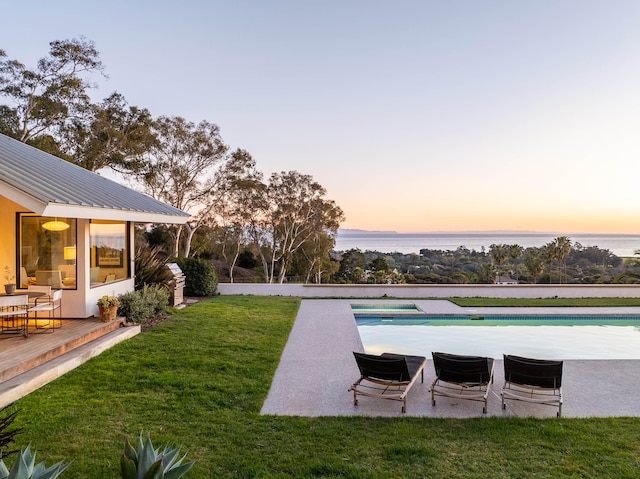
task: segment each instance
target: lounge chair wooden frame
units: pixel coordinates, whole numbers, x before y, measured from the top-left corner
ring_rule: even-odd
[[[487,412],[490,385],[493,381],[494,359],[488,357],[456,355],[447,353],[432,352],[436,377],[431,386],[432,407],[436,405],[435,396],[443,396],[453,398],[483,402],[483,413]]]
[[[514,400],[558,407],[556,417],[561,417],[563,400],[562,395],[562,377],[563,361],[536,359],[510,355],[504,355],[505,382],[501,392],[502,408],[506,408],[505,400]]]
[[[353,392],[354,405],[358,406],[358,395],[393,400],[402,401],[402,413],[406,413],[407,401],[407,395],[419,376],[424,383],[424,369],[427,363],[427,359],[421,356],[401,355],[390,353],[384,353],[380,355],[371,355],[363,353],[353,352],[355,358],[362,376],[348,389]]]

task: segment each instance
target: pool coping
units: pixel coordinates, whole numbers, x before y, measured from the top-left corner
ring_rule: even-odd
[[[378,416],[387,417],[402,416],[466,418],[483,416],[480,403],[438,397],[436,407],[431,406],[429,387],[435,376],[430,357],[425,372],[424,383],[416,382],[408,397],[407,413],[402,415],[400,403],[370,398],[361,398],[358,406],[353,406],[353,396],[347,389],[360,376],[351,352],[364,351],[350,304],[363,300],[303,299],[261,412],[265,414],[312,417],[323,416]],[[563,417],[640,416],[640,360],[565,360],[563,378]],[[558,314],[569,309],[576,314],[640,314],[640,307],[598,307],[474,308],[460,307],[446,300],[411,300],[424,310],[434,314],[491,314],[496,310],[506,314]],[[496,358],[494,381],[491,391],[487,416],[517,416],[555,417],[554,408],[526,403],[509,403],[506,410],[501,409],[499,392],[503,382],[502,359]],[[400,301],[384,300],[366,300],[368,304],[394,304]]]

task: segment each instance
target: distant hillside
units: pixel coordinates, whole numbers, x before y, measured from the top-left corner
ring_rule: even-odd
[[[395,231],[384,231],[355,229],[339,228],[337,233],[343,235],[358,234],[399,234]]]
[[[529,230],[484,230],[480,231],[437,231],[425,232],[409,233],[407,234],[420,235],[435,235],[450,234],[454,235],[479,234],[491,235],[502,234],[515,235],[520,234],[524,235],[549,234],[558,234],[560,233],[545,232]],[[394,235],[395,234],[401,234],[396,231],[372,230],[342,228],[338,228],[338,235],[345,235],[382,234]]]

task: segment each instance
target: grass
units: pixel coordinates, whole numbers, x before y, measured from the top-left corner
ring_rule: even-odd
[[[497,298],[475,297],[473,298],[451,298],[450,300],[459,306],[468,307],[547,307],[551,306],[560,307],[611,307],[634,306],[640,306],[640,298]]]
[[[113,348],[16,403],[20,411],[15,425],[25,428],[18,438],[21,448],[30,443],[47,465],[62,459],[73,462],[61,477],[98,479],[119,477],[119,459],[126,435],[134,439],[142,431],[149,431],[156,447],[169,443],[182,446],[188,460],[197,461],[187,478],[387,478],[391,477],[494,478],[536,478],[637,477],[640,473],[640,418],[554,419],[511,418],[484,418],[466,419],[339,417],[315,418],[264,416],[259,414],[299,305],[299,299],[272,297],[221,297],[187,308],[148,331]]]

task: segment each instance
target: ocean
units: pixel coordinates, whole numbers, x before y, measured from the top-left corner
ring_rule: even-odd
[[[624,257],[633,257],[636,250],[640,250],[640,235],[623,235],[607,234],[579,235],[536,233],[443,233],[414,234],[365,232],[345,232],[339,231],[337,236],[335,250],[342,251],[357,248],[363,251],[367,250],[385,253],[399,252],[405,254],[415,253],[419,254],[420,249],[455,250],[461,246],[474,250],[481,251],[483,247],[488,251],[490,244],[518,244],[523,247],[540,247],[559,236],[568,236],[574,245],[579,242],[583,247],[596,246],[602,249],[607,249],[617,256]]]

